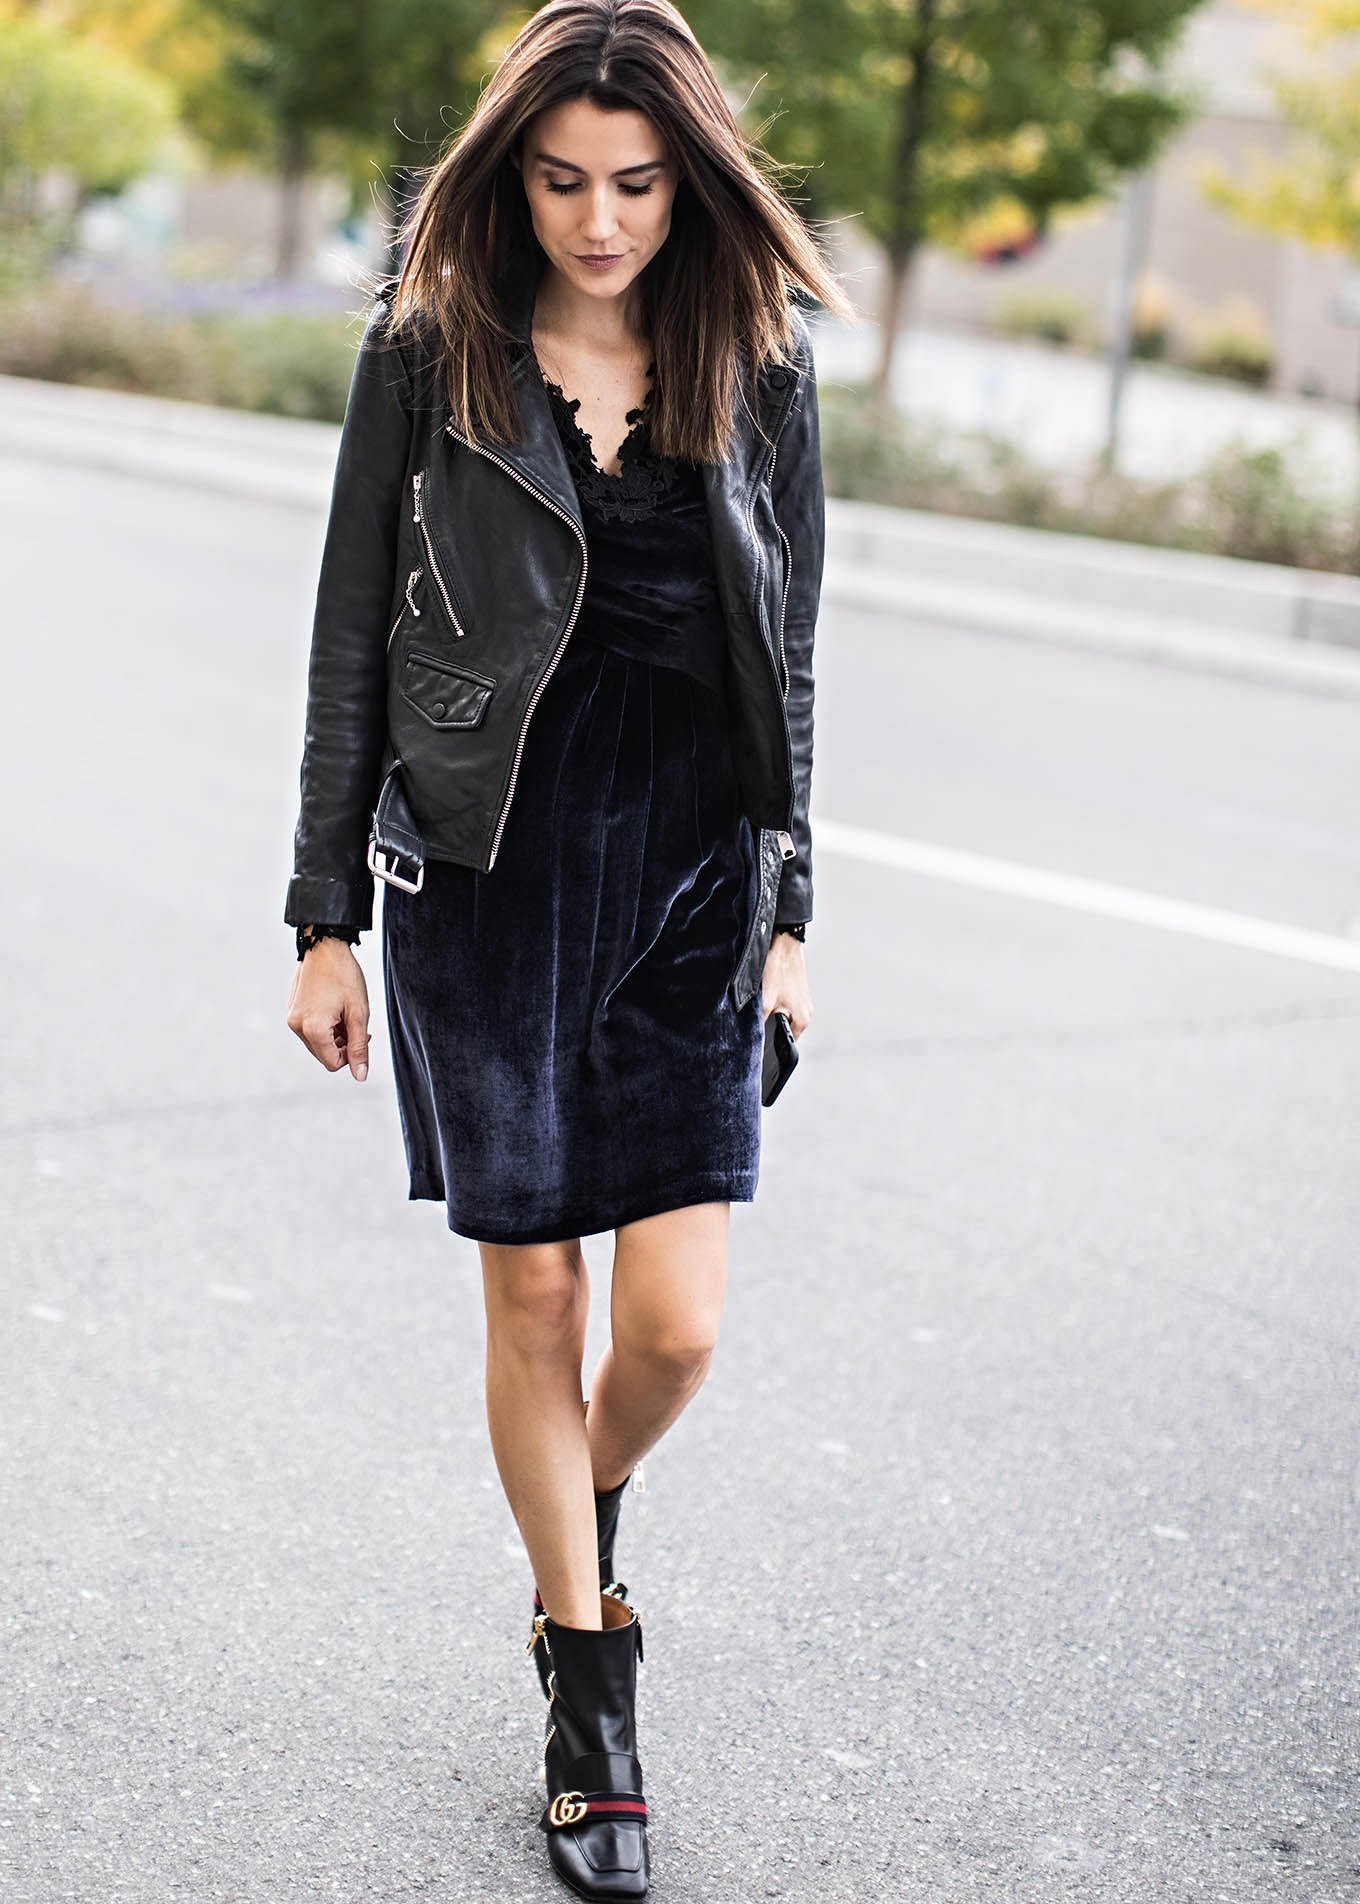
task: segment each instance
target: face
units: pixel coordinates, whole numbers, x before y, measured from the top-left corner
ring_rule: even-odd
[[[616,297],[628,289],[666,240],[678,177],[664,140],[648,116],[633,110],[604,110],[581,98],[539,113],[526,128],[520,165],[534,230],[549,263],[573,289],[598,300]]]

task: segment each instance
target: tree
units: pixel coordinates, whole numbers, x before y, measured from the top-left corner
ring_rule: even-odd
[[[1219,166],[1206,172],[1206,189],[1213,200],[1249,224],[1317,246],[1341,248],[1353,259],[1360,258],[1360,56],[1352,36],[1360,33],[1360,0],[1262,0],[1262,7],[1303,30],[1305,41],[1322,55],[1321,71],[1278,75],[1271,84],[1282,117],[1293,135],[1284,156],[1276,161],[1258,157],[1244,180],[1233,180]]]
[[[1021,208],[1039,230],[1054,210],[1110,191],[1125,173],[1142,169],[1184,118],[1186,105],[1165,74],[1181,26],[1200,0],[922,0],[682,0],[688,20],[760,109],[775,113],[761,133],[776,158],[808,170],[806,194],[811,215],[856,214],[885,250],[887,266],[878,385],[886,393],[912,265],[924,241],[956,241],[971,222],[1005,203]]]
[[[234,77],[234,60],[244,50],[241,36],[207,0],[45,0],[44,12],[87,41],[106,47],[162,77],[173,89],[182,121],[211,152],[239,157],[259,150],[268,143],[268,128],[257,98]]]
[[[119,189],[145,169],[175,123],[171,90],[155,76],[35,14],[0,10],[0,215],[9,230],[36,225],[41,177],[57,170],[70,175],[80,193]]]
[[[411,164],[411,140],[419,140],[422,158],[435,156],[424,141],[435,125],[434,150],[442,140],[444,107],[461,108],[475,96],[476,56],[488,26],[502,9],[491,0],[291,0],[180,0],[181,5],[215,13],[228,31],[227,74],[258,109],[282,177],[284,192],[278,256],[279,275],[292,275],[298,261],[302,185],[319,152],[356,170],[359,165]]]

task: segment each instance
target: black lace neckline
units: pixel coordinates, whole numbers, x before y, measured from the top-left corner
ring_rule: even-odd
[[[618,449],[620,471],[604,472],[596,459],[592,439],[578,421],[581,398],[567,398],[561,386],[545,377],[540,369],[540,374],[554,414],[582,506],[604,520],[639,521],[654,514],[660,498],[674,485],[679,467],[674,460],[660,457],[651,445],[649,426],[653,387],[649,388],[643,403],[625,414],[628,432]],[[648,377],[654,374],[655,364],[648,366]]]

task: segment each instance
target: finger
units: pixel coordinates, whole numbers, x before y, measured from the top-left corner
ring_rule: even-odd
[[[355,1081],[364,1081],[368,1072],[369,1038],[367,1013],[358,1007],[350,1007],[346,1015],[345,1026],[346,1042],[345,1057]]]

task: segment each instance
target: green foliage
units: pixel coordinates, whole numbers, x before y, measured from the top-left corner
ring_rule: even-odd
[[[1205,168],[1204,183],[1209,198],[1251,225],[1322,247],[1337,247],[1360,259],[1360,60],[1353,56],[1354,36],[1360,29],[1360,8],[1351,0],[1267,0],[1268,8],[1297,27],[1319,48],[1317,71],[1279,74],[1273,82],[1277,106],[1294,136],[1283,159],[1256,158],[1245,178],[1234,178],[1218,165]]]
[[[287,314],[262,317],[218,319],[202,326],[215,362],[219,365],[217,392],[213,400],[256,411],[328,421],[342,420],[355,357],[356,332],[348,319]]]
[[[1074,293],[1058,287],[1035,286],[1015,290],[998,301],[994,321],[1002,331],[1013,336],[1034,338],[1056,345],[1064,345],[1088,339],[1091,331],[1090,315],[1083,300]]]
[[[1220,451],[1204,468],[1178,481],[1152,482],[1133,478],[1097,465],[1075,472],[1057,472],[1034,462],[1013,442],[984,435],[957,435],[905,418],[867,388],[822,384],[822,439],[827,488],[831,495],[1048,529],[1323,569],[1360,573],[1355,510],[1310,487],[1283,452],[1235,443]]]
[[[505,10],[496,0],[371,0],[367,6],[326,7],[313,0],[179,0],[179,4],[216,16],[228,35],[227,75],[252,103],[273,140],[306,152],[319,140],[332,141],[332,151],[371,182],[373,164],[423,164],[433,160],[457,116],[472,105],[482,73],[479,53],[488,30]]]
[[[36,216],[36,179],[55,167],[72,174],[81,191],[116,190],[145,170],[174,124],[173,98],[165,83],[122,57],[67,32],[36,14],[0,14],[0,211],[8,222],[22,223]]]
[[[231,69],[239,38],[208,0],[61,0],[61,18],[67,29],[160,76],[173,90],[182,120],[204,144],[216,153],[236,155],[258,149],[269,134],[257,101],[234,80]]]
[[[1346,534],[1335,510],[1323,500],[1301,489],[1282,453],[1277,448],[1250,449],[1241,445],[1222,451],[1204,470],[1199,481],[1201,524],[1211,546],[1228,547],[1235,553],[1267,562],[1305,566],[1358,567],[1355,550],[1345,551]]]
[[[995,0],[751,0],[686,0],[684,11],[709,51],[721,57],[758,111],[778,114],[763,135],[777,158],[809,169],[807,195],[813,215],[855,214],[893,256],[906,257],[925,236],[948,241],[970,220],[1003,199],[1020,205],[1040,227],[1054,208],[1102,193],[1125,171],[1145,165],[1183,116],[1184,105],[1160,70],[1182,23],[1201,0]]]

